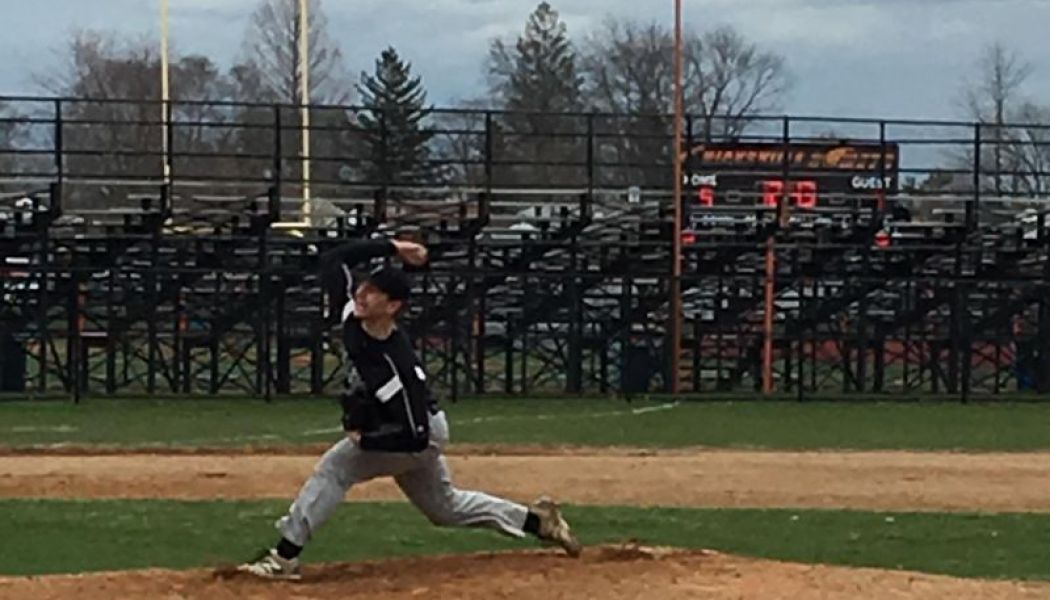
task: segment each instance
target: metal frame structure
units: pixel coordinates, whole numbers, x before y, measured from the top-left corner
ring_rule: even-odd
[[[410,174],[396,161],[396,130],[365,131],[356,117],[368,107],[311,106],[311,220],[293,237],[273,224],[304,221],[300,106],[169,102],[161,120],[157,102],[42,98],[1,98],[9,110],[0,120],[0,164],[0,375],[23,363],[29,393],[246,393],[260,395],[322,392],[334,381],[340,359],[337,337],[322,324],[322,300],[315,274],[318,253],[345,239],[379,234],[423,236],[431,246],[432,265],[416,277],[419,290],[406,322],[437,383],[451,395],[670,391],[678,377],[680,393],[942,394],[965,398],[1017,390],[1050,391],[1050,239],[1044,202],[1050,174],[1019,158],[996,170],[988,153],[1050,155],[1050,128],[1044,126],[752,116],[743,123],[687,115],[681,122],[687,148],[704,141],[796,144],[828,139],[859,140],[900,147],[899,190],[859,190],[839,202],[807,212],[782,204],[696,207],[688,188],[674,205],[673,117],[664,115],[532,114],[455,110],[430,112],[428,154]],[[686,209],[702,222],[682,245],[681,278],[674,277],[675,211]],[[674,335],[674,297],[681,300],[681,335]],[[787,162],[778,169],[784,182],[800,176]],[[632,186],[641,188],[640,201],[630,202]]]

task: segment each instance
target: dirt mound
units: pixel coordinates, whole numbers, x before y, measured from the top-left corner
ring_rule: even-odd
[[[627,545],[589,548],[579,561],[551,552],[516,552],[401,559],[376,562],[307,566],[302,583],[266,582],[228,572],[155,570],[23,578],[0,578],[0,599],[162,599],[188,598],[231,599],[333,599],[354,596],[377,600],[420,597],[469,599],[512,598],[531,600],[594,598],[617,600],[632,598],[690,599],[837,600],[876,598],[940,599],[953,597],[982,600],[1050,598],[1050,584],[965,580],[917,573],[796,564],[742,558],[704,551],[687,551]]]
[[[891,452],[779,452],[694,450],[690,453],[525,455],[457,455],[449,457],[456,482],[462,488],[479,489],[511,498],[530,498],[548,492],[569,503],[722,507],[809,507],[908,510],[1050,511],[1050,453],[982,454]],[[0,461],[0,497],[55,498],[292,499],[317,461],[317,456],[232,454],[204,455],[113,454],[90,456],[9,456]],[[355,487],[349,496],[353,500],[399,500],[403,497],[392,481],[382,480]]]

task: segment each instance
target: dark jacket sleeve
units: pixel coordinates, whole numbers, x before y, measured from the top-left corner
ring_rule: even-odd
[[[394,255],[397,249],[390,240],[369,240],[367,241],[352,241],[336,247],[324,253],[320,258],[321,278],[326,300],[325,321],[331,323],[340,323],[343,309],[351,298],[353,283],[350,273],[353,268],[365,261],[373,258]]]

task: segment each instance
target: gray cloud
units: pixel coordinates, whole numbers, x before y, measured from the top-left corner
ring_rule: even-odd
[[[785,55],[797,82],[784,108],[793,113],[903,117],[950,117],[958,114],[954,98],[982,46],[999,39],[1028,57],[1036,67],[1026,91],[1034,98],[1050,104],[1050,42],[1044,32],[1050,20],[1050,2],[1043,0],[684,0],[687,24],[696,31],[730,23],[758,43]],[[324,0],[334,38],[342,45],[352,75],[370,67],[375,56],[387,45],[395,46],[425,78],[432,101],[441,104],[481,94],[481,66],[491,38],[519,33],[535,2],[516,0]],[[56,60],[49,49],[57,47],[72,28],[85,27],[157,35],[156,2],[139,0],[42,0],[5,6],[5,36],[0,37],[0,55],[13,58],[0,63],[0,93],[30,92],[28,73]],[[205,53],[226,64],[238,55],[241,38],[255,0],[171,0],[173,34],[179,50]],[[575,39],[580,40],[607,15],[672,23],[672,1],[668,0],[553,0]]]

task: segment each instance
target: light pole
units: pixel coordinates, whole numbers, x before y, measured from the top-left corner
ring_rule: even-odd
[[[299,58],[301,111],[302,169],[303,182],[302,187],[302,220],[309,223],[311,219],[310,186],[311,172],[310,147],[310,86],[309,81],[310,71],[309,48],[309,0],[299,0],[299,47],[298,52]]]
[[[163,177],[165,185],[170,184],[171,175],[169,149],[169,132],[170,114],[169,103],[170,99],[169,70],[169,0],[160,0],[161,54],[160,58],[161,68],[161,114]]]
[[[683,63],[682,0],[674,0],[674,146],[672,154],[673,158],[673,193],[674,211],[672,279],[670,287],[670,301],[671,321],[670,342],[672,346],[670,355],[673,363],[671,367],[671,391],[676,395],[681,390],[680,369],[682,329],[682,300],[681,286],[682,264],[682,188],[683,184],[682,151],[684,101],[683,82]]]

